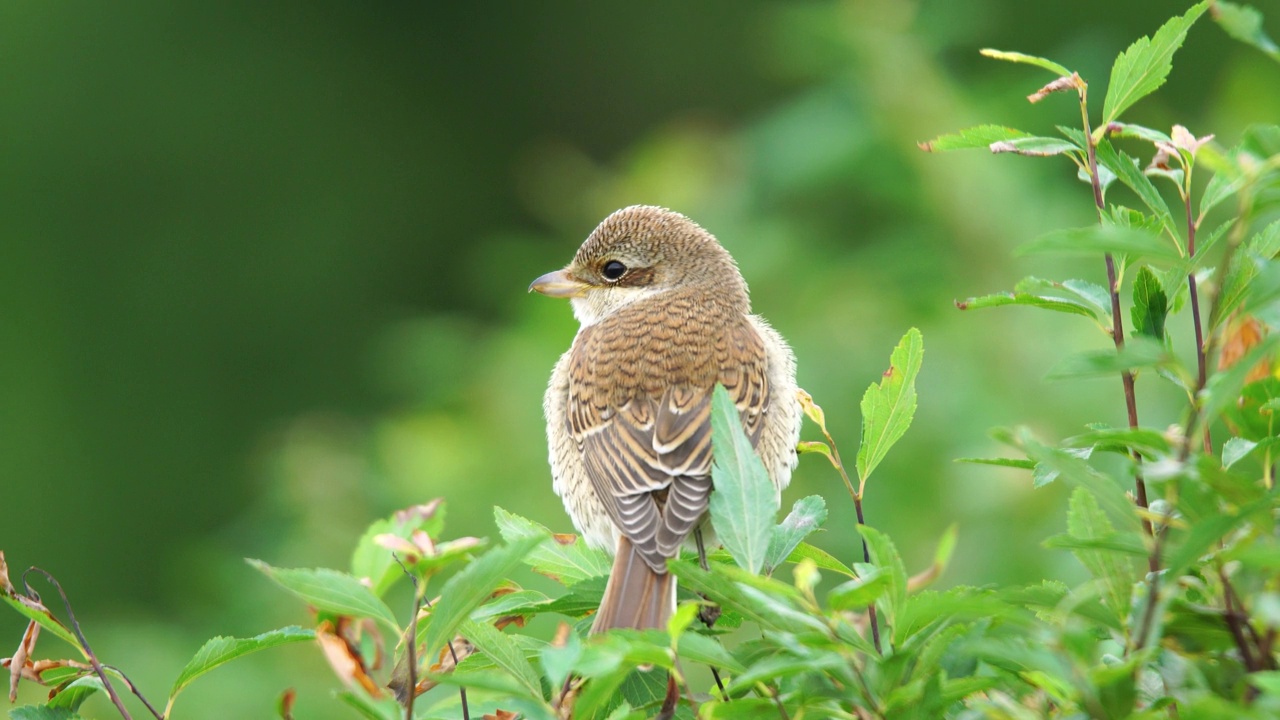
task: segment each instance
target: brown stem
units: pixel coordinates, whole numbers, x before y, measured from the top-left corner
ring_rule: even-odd
[[[1096,212],[1100,223],[1104,219],[1105,202],[1098,169],[1096,149],[1096,141],[1093,137],[1087,110],[1087,85],[1078,90],[1085,138],[1088,165]],[[1111,253],[1106,253],[1104,257],[1111,303],[1112,327],[1111,333],[1115,347],[1118,353],[1124,346],[1124,332],[1119,293],[1119,285],[1114,259]],[[1126,370],[1121,373],[1129,429],[1136,429],[1139,425],[1133,374]],[[1131,451],[1135,466],[1135,501],[1138,507],[1144,510],[1148,508],[1148,497],[1142,469],[1142,460],[1139,453]],[[1145,532],[1150,537],[1153,533],[1153,527],[1145,515],[1142,521]],[[1152,573],[1158,571],[1158,564],[1151,560],[1148,567]]]
[[[76,619],[67,595],[58,581],[49,572],[37,567],[30,567],[23,575],[24,590],[29,597],[39,602],[39,594],[30,587],[26,577],[29,573],[36,572],[42,575],[59,593],[68,616],[68,620],[83,652],[91,663],[95,673],[103,684],[110,698],[120,714],[126,720],[132,720],[121,698],[108,678],[104,667],[92,650]]]
[[[868,606],[869,621],[871,628],[874,645],[878,653],[883,653],[877,619],[877,611],[874,602]],[[855,496],[855,508],[857,517],[857,521],[860,527],[865,526],[862,504],[860,496]],[[862,540],[863,557],[865,563],[870,564],[869,549],[865,537]]]
[[[1195,339],[1197,363],[1197,385],[1203,388],[1207,380],[1206,359],[1203,332],[1198,293],[1198,285],[1193,268],[1187,276],[1189,294]],[[1190,187],[1190,174],[1188,171],[1188,192],[1184,192],[1184,204],[1186,213],[1188,258],[1194,261],[1196,250],[1195,244],[1197,225],[1192,213]],[[1203,433],[1203,447],[1206,454],[1213,453],[1211,435],[1207,426]]]
[[[417,618],[420,611],[422,599],[417,577],[411,573],[396,553],[392,553],[392,557],[410,581],[413,588],[413,605],[406,652],[409,671],[409,679],[408,686],[410,690],[405,705],[405,720],[413,720],[413,712],[416,698],[417,674],[416,640],[417,636]]]
[[[861,485],[859,490],[855,490],[840,457],[836,443],[824,426],[823,433],[827,440],[830,447],[834,463],[854,502],[858,524],[860,528],[865,525],[862,503]],[[878,625],[877,611],[874,602],[868,608],[868,614],[874,645],[878,653],[883,653]],[[864,562],[870,565],[869,547],[864,537],[861,537]]]
[[[1140,650],[1145,647],[1154,624],[1155,613],[1159,602],[1159,580],[1160,574],[1158,570],[1149,573],[1149,587],[1147,600],[1140,623],[1139,632],[1135,640],[1134,651]],[[1168,532],[1168,525],[1164,524],[1156,534],[1150,559],[1150,563],[1158,568],[1161,555],[1163,542]]]

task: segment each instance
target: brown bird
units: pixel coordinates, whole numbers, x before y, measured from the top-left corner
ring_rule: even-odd
[[[553,297],[569,298],[581,326],[570,348],[555,365],[544,402],[554,488],[578,530],[589,544],[616,555],[592,633],[618,627],[664,629],[675,604],[675,583],[665,564],[706,524],[709,495],[712,491],[710,401],[716,382],[725,386],[738,409],[745,429],[779,494],[787,484],[795,464],[801,414],[796,392],[794,355],[781,336],[751,311],[747,287],[732,257],[711,234],[681,214],[657,207],[634,206],[612,213],[591,233],[566,268],[536,278],[529,289]]]

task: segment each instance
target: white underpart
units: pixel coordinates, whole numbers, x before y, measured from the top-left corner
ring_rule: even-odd
[[[591,326],[620,309],[635,302],[648,298],[664,291],[653,287],[643,288],[630,288],[608,287],[590,290],[585,296],[573,297],[570,302],[575,316],[582,328]]]

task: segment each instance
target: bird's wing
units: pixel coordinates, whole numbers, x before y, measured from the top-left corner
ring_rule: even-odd
[[[665,571],[665,559],[673,557],[705,513],[711,489],[710,393],[717,382],[725,386],[737,407],[753,446],[758,440],[770,398],[764,344],[748,321],[719,324],[708,319],[691,333],[633,333],[623,318],[615,318],[622,327],[591,326],[578,335],[571,367],[567,422],[569,431],[580,447],[589,479],[614,523],[655,570]]]

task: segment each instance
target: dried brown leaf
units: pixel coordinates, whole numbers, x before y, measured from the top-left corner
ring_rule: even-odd
[[[1035,93],[1027,96],[1028,101],[1032,103],[1036,103],[1042,100],[1049,95],[1058,92],[1064,92],[1073,90],[1078,91],[1085,87],[1084,82],[1077,73],[1073,73],[1068,76],[1063,76],[1047,84]]]
[[[1233,366],[1266,336],[1266,327],[1250,314],[1234,317],[1227,325],[1225,340],[1219,357],[1218,368],[1220,372]],[[1264,379],[1270,376],[1273,358],[1267,357],[1262,360],[1249,371],[1244,382],[1249,383]]]
[[[340,680],[349,687],[360,686],[373,697],[381,697],[381,690],[369,675],[366,665],[358,650],[329,621],[322,621],[316,630],[316,639],[326,659]]]
[[[17,690],[25,668],[31,663],[29,659],[35,647],[36,642],[39,636],[40,626],[34,620],[29,622],[17,649],[10,660],[10,682],[9,703],[15,703],[17,694]]]

